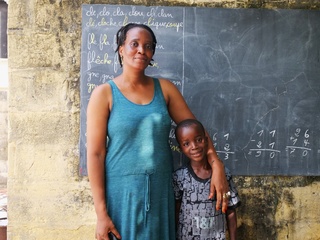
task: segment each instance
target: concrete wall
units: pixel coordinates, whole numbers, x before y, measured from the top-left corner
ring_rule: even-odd
[[[8,171],[7,167],[8,159],[8,100],[7,102],[8,96],[8,91],[7,93],[8,85],[8,63],[7,59],[0,58],[0,189],[5,189],[7,184],[7,179]]]
[[[10,0],[9,5],[8,33],[9,55],[9,106],[8,110],[9,122],[8,156],[9,160],[8,181],[8,239],[17,240],[55,240],[64,239],[85,240],[94,239],[95,215],[88,180],[78,175],[79,155],[78,147],[80,106],[79,83],[81,28],[81,3],[91,3],[165,5],[225,7],[297,8],[320,9],[320,1],[263,1],[259,0],[251,1],[204,1],[128,1],[34,0]],[[295,240],[320,239],[320,225],[318,201],[320,192],[320,177],[242,177],[235,177],[244,205],[238,210],[240,239],[264,239],[286,239]]]

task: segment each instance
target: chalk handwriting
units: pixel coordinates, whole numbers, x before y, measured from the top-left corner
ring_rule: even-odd
[[[107,34],[100,34],[99,49],[102,51],[104,47],[105,46],[109,46],[110,44],[108,40],[108,38]]]
[[[173,80],[171,82],[176,86],[182,86],[182,85],[181,81],[177,81]]]
[[[99,73],[93,72],[87,72],[86,74],[88,75],[87,82],[91,82],[93,78],[98,78],[99,77]]]
[[[275,158],[281,151],[277,149],[275,149],[276,144],[275,140],[277,131],[275,129],[271,130],[268,132],[263,129],[261,130],[256,132],[257,139],[251,139],[251,142],[255,144],[255,146],[249,149],[248,155],[255,155],[253,156],[257,158],[264,155],[262,154],[265,153],[269,152],[269,153],[268,157],[271,159]]]
[[[102,17],[110,16],[111,15],[110,11],[108,11],[106,7],[102,7],[104,8],[98,13],[97,18]]]
[[[89,18],[89,20],[85,25],[88,27],[94,27],[95,25],[95,20],[92,19],[94,18]]]
[[[87,46],[88,50],[91,50],[92,46],[95,45],[99,45],[99,49],[102,51],[104,48],[104,46],[109,46],[110,44],[108,40],[108,38],[107,34],[100,34],[99,38],[99,42],[97,42],[95,34],[90,32],[89,34],[88,32]]]
[[[126,16],[127,15],[123,10],[122,11],[120,7],[117,7],[115,11],[113,11],[112,15],[115,16]]]
[[[303,132],[301,128],[296,128],[294,132],[290,137],[289,139],[291,143],[291,145],[286,146],[286,149],[289,153],[289,155],[298,154],[300,155],[301,154],[302,157],[306,157],[312,149],[308,147],[310,144],[309,137],[310,139],[309,129],[307,129]],[[301,153],[299,153],[295,152],[298,151],[299,149]]]
[[[148,12],[145,14],[149,17],[170,18],[174,18],[172,14],[170,13],[168,13],[164,10],[166,9],[161,8],[159,12],[158,9],[160,8],[156,7],[155,8],[151,8],[149,12]]]
[[[96,11],[94,10],[92,6],[88,9],[90,10],[86,12],[86,16],[93,17],[91,16],[96,16]]]
[[[87,83],[88,89],[88,93],[91,93],[94,88],[98,86],[97,85],[92,83]]]
[[[104,18],[100,18],[102,19],[96,24],[101,27],[106,26],[117,26],[121,25],[121,23],[117,23],[116,20],[115,22],[113,18],[110,18],[109,21]]]
[[[111,65],[112,63],[112,62],[109,58],[109,57],[108,53],[106,53],[101,57],[100,55],[96,55],[95,51],[90,51],[88,52],[87,65],[87,70],[90,70],[92,66],[92,64],[102,65],[104,64]]]
[[[142,11],[138,11],[135,6],[132,6],[131,10],[128,14],[129,16],[142,17],[144,16],[144,12]]]
[[[146,26],[147,25],[156,29],[162,28],[171,29],[175,29],[176,32],[179,32],[183,27],[183,22],[175,22],[173,13],[168,12],[164,9],[158,7],[152,8],[147,12],[141,11],[135,6],[131,6],[131,10],[123,10],[120,6],[112,10],[108,10],[107,7],[103,7],[103,9],[97,13],[92,6],[86,13],[89,18],[87,23],[85,25],[88,27],[100,27],[109,26],[120,27],[125,25],[130,22],[135,23],[141,23],[138,19],[142,18],[147,20],[143,22]]]
[[[166,21],[160,22],[155,19],[151,17],[150,17],[146,23],[145,21],[145,24],[156,29],[158,29],[162,27],[165,28],[175,28],[177,33],[178,31],[179,33],[180,28],[183,28],[183,22],[172,22]]]
[[[227,141],[229,141],[230,133],[227,133],[223,135],[223,140],[222,138],[220,142],[217,138],[218,133],[214,133],[212,137],[213,143],[217,153],[221,153],[220,154],[219,156],[225,160],[227,160],[230,158],[230,154],[233,155],[236,153],[233,151],[232,150],[231,144]],[[219,146],[218,147],[218,143],[222,143],[222,148],[221,150]],[[226,143],[223,144],[223,142],[224,142]]]

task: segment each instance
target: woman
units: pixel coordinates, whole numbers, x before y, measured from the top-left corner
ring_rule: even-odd
[[[112,235],[117,238],[127,240],[147,239],[158,240],[175,240],[174,203],[171,174],[173,170],[171,153],[168,143],[168,139],[171,123],[171,119],[177,123],[188,118],[195,118],[177,88],[169,81],[165,79],[154,79],[144,74],[145,70],[151,63],[156,47],[156,38],[152,30],[144,24],[128,24],[120,29],[117,34],[118,53],[120,64],[123,68],[123,72],[113,80],[99,86],[92,93],[87,111],[87,147],[88,171],[97,219],[96,236],[97,240],[110,239]],[[227,198],[222,201],[222,197],[228,190],[223,163],[219,160],[211,142],[208,158],[214,172],[212,182],[210,197],[217,193],[217,208],[223,201],[223,209],[227,208]],[[108,153],[106,149],[106,139],[108,135]]]

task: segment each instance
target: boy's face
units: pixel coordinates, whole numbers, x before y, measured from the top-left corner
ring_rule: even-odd
[[[182,128],[178,130],[177,135],[178,142],[182,151],[190,160],[195,161],[201,161],[205,159],[206,159],[208,143],[207,142],[207,138],[199,127],[195,125],[193,125],[186,127],[182,127]]]

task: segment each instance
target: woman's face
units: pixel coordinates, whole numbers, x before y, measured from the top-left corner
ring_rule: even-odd
[[[153,48],[153,40],[151,35],[148,31],[143,28],[136,27],[129,30],[126,37],[125,43],[121,46],[119,50],[120,54],[123,58],[122,63],[124,67],[129,66],[143,70],[148,66],[152,58],[154,53]]]

